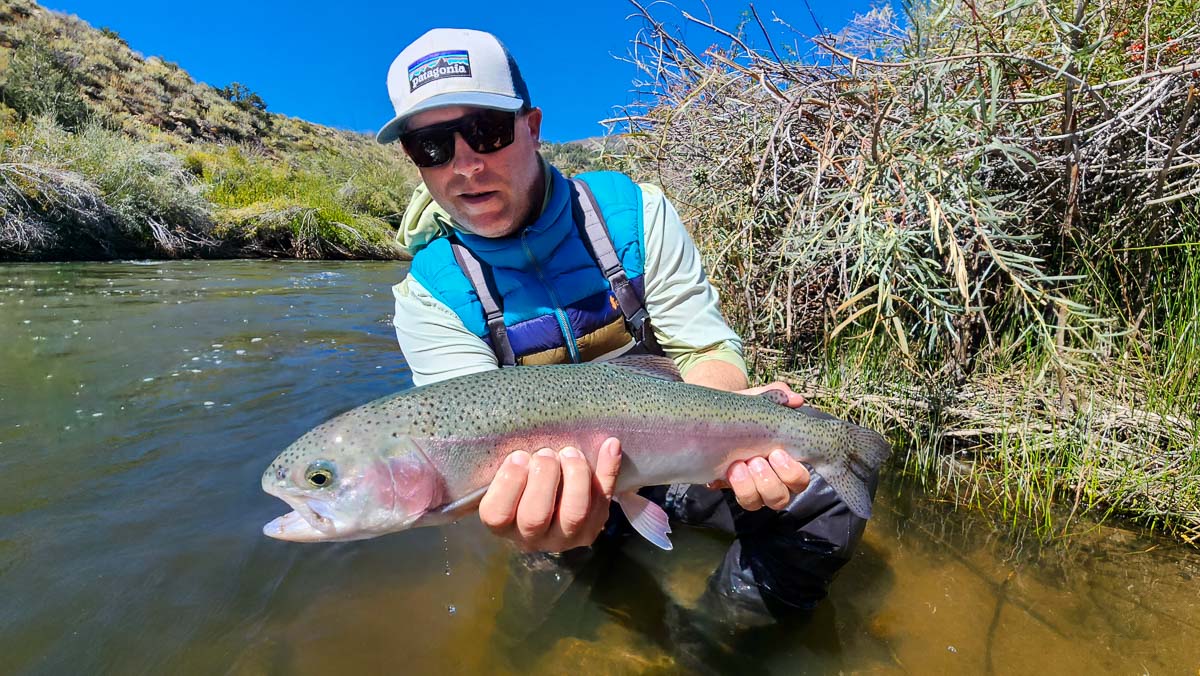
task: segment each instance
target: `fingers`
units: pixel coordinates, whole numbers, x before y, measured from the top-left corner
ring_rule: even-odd
[[[793,391],[787,383],[780,381],[776,381],[769,384],[750,388],[738,391],[739,394],[752,395],[760,395],[765,392],[772,390],[777,390],[787,395],[787,400],[786,404],[788,407],[797,408],[804,405],[805,400],[803,396]]]
[[[558,512],[558,529],[564,539],[569,541],[577,538],[588,524],[592,499],[593,476],[590,468],[582,453],[575,448],[566,447],[559,454],[562,476],[562,492]]]
[[[578,448],[568,447],[557,453],[544,448],[531,456],[523,451],[515,451],[504,461],[480,503],[479,510],[481,521],[496,534],[511,540],[526,551],[559,551],[591,544],[602,529],[608,517],[610,500],[615,489],[622,456],[619,441],[609,437],[598,450],[595,473]]]
[[[489,529],[498,534],[502,534],[510,530],[516,517],[518,505],[526,486],[530,456],[524,451],[515,451],[506,458],[482,499],[479,508],[480,519]]]
[[[610,436],[602,444],[597,455],[597,463],[595,477],[597,488],[606,501],[611,500],[613,496],[622,458],[622,452],[619,440]]]
[[[810,476],[808,469],[801,463],[793,459],[781,449],[776,449],[768,456],[771,467],[782,482],[792,494],[803,492],[809,484]]]
[[[746,463],[741,461],[737,461],[732,464],[727,472],[726,479],[734,493],[739,504],[748,511],[755,511],[763,507],[763,503]]]
[[[748,511],[753,511],[766,507],[777,510],[785,509],[794,494],[798,494],[807,488],[810,478],[807,468],[779,448],[769,454],[769,460],[761,457],[753,458],[746,462],[739,461],[732,464],[726,473],[726,479],[739,504]]]
[[[527,540],[534,540],[546,533],[554,517],[561,471],[558,457],[555,452],[544,448],[535,453],[530,461],[527,484],[518,504],[515,524],[519,533]]]
[[[760,457],[751,459],[747,464],[754,484],[763,505],[772,509],[779,510],[786,507],[790,498],[790,493],[788,489],[781,481],[766,459]]]

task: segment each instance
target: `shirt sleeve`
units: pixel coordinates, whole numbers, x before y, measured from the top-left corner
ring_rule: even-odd
[[[741,339],[728,325],[720,312],[718,293],[706,277],[699,252],[676,211],[659,187],[651,184],[641,184],[643,199],[645,256],[645,301],[656,337],[667,356],[674,359],[682,375],[701,362],[715,359],[733,364],[746,374]]]
[[[411,371],[414,385],[419,386],[459,376],[499,368],[497,359],[486,342],[468,330],[456,314],[437,300],[415,279],[408,277],[393,287],[395,302],[395,314],[393,322],[398,342]]]

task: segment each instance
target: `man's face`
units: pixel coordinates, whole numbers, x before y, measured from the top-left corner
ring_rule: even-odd
[[[435,167],[419,168],[422,179],[436,202],[444,208],[456,222],[471,233],[487,237],[502,237],[513,233],[537,215],[533,208],[540,207],[544,189],[537,152],[540,142],[541,109],[533,108],[525,114],[517,116],[513,143],[499,151],[483,154],[473,151],[458,133],[454,134],[455,143],[454,156],[450,161]],[[476,109],[463,106],[452,106],[421,112],[411,117],[405,126],[411,130],[460,118]]]

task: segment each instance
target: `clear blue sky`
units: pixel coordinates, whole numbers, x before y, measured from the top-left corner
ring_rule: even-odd
[[[179,64],[197,80],[220,87],[236,80],[262,95],[271,111],[346,129],[374,132],[393,116],[384,81],[388,67],[401,48],[430,28],[441,26],[486,29],[498,35],[518,60],[534,102],[544,110],[543,137],[558,142],[604,134],[598,122],[631,100],[635,68],[614,58],[627,55],[641,22],[629,17],[635,8],[624,0],[559,0],[555,2],[500,2],[481,0],[381,3],[362,0],[267,2],[256,0],[208,0],[198,3],[139,0],[42,0],[49,8],[79,16],[93,26],[112,28],[143,56],[156,55]],[[801,37],[770,21],[774,12],[807,36],[817,32],[803,0],[760,0],[754,4],[778,43],[796,43]],[[826,30],[838,31],[854,13],[868,11],[870,0],[809,0],[817,19]],[[661,2],[652,10],[661,21],[684,28],[686,40],[698,50],[728,41],[702,28],[684,24],[676,8]],[[717,24],[732,30],[749,4],[736,0],[709,0]],[[707,13],[699,0],[676,0],[675,7],[706,17]],[[751,35],[759,48],[766,45],[756,27]]]

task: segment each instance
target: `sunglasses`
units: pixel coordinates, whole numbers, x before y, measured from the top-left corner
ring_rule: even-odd
[[[407,154],[418,167],[426,168],[442,165],[453,159],[455,150],[454,133],[460,134],[468,146],[476,153],[485,154],[498,151],[512,144],[515,136],[515,112],[484,109],[450,121],[435,124],[404,132],[399,139]]]

